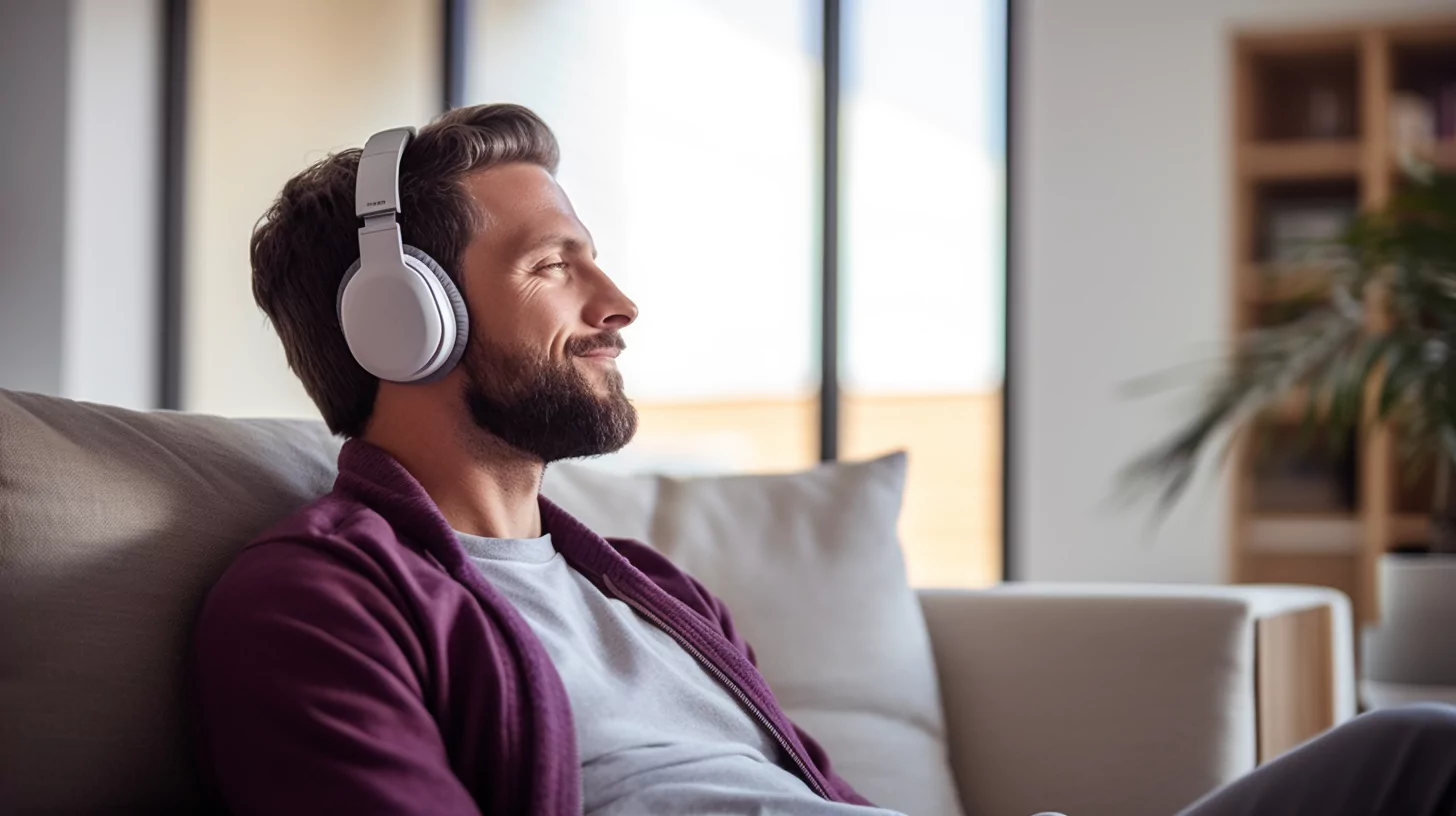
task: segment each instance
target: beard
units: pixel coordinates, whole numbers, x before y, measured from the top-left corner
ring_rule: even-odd
[[[598,393],[573,361],[576,356],[597,348],[625,348],[615,330],[592,336],[574,338],[566,344],[567,360],[554,360],[525,348],[512,348],[488,342],[480,332],[473,335],[462,363],[465,373],[462,398],[475,425],[516,450],[546,464],[565,459],[597,456],[617,451],[630,442],[637,428],[637,412],[624,394],[621,374],[614,369],[605,372],[606,394]]]

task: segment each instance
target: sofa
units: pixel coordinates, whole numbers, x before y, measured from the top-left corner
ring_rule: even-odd
[[[550,468],[542,491],[604,534],[635,537],[657,547],[725,599],[787,712],[824,743],[841,774],[872,800],[916,815],[1028,814],[1053,809],[1075,816],[1166,814],[1355,713],[1349,602],[1334,590],[1293,586],[1006,585],[982,591],[909,588],[894,531],[906,461],[895,453],[873,461],[827,465],[797,474],[684,478],[611,474],[573,463]],[[290,511],[330,488],[338,443],[318,422],[228,419],[171,412],[143,412],[0,390],[0,813],[191,812],[203,806],[203,779],[190,750],[184,693],[189,625],[208,588],[243,544]]]

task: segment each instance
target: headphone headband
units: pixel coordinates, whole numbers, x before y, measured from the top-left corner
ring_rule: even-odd
[[[356,178],[356,215],[363,219],[386,214],[398,214],[400,210],[398,184],[400,160],[404,149],[416,132],[413,126],[382,131],[371,136],[363,149]]]

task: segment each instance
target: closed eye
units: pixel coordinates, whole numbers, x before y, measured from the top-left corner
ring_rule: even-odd
[[[537,271],[564,269],[569,265],[566,261],[558,261],[550,263],[544,264],[537,267]]]

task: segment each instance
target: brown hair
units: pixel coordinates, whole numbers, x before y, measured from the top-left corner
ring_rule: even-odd
[[[359,254],[354,203],[355,182],[361,150],[356,148],[330,155],[290,179],[254,229],[251,242],[254,298],[281,338],[289,364],[333,432],[348,437],[361,436],[372,413],[379,382],[352,359],[336,314],[336,296],[342,277]],[[402,241],[429,253],[460,288],[459,267],[465,248],[482,225],[481,216],[461,182],[469,173],[509,162],[530,162],[555,173],[559,155],[557,141],[547,125],[529,109],[509,103],[452,109],[422,129],[402,154],[399,180]]]

